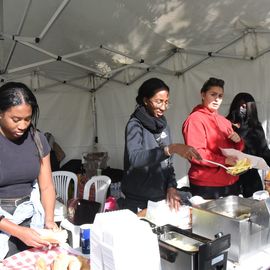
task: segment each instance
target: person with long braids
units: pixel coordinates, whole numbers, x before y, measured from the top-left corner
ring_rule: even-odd
[[[258,118],[257,108],[256,103],[252,95],[248,93],[243,92],[237,94],[234,98],[230,106],[229,113],[227,117],[232,123],[234,129],[243,139],[245,144],[244,153],[253,155],[258,156],[264,158],[268,165],[270,165],[270,150],[268,146],[263,128]],[[239,176],[239,179],[241,191],[244,197],[251,197],[253,193],[259,190],[262,190],[263,188],[262,180],[257,169],[252,169]]]
[[[152,78],[147,80],[140,86],[136,100],[137,104],[135,110],[132,114],[127,124],[125,132],[124,172],[121,187],[125,197],[120,208],[125,208],[137,213],[139,209],[146,209],[148,200],[155,201],[166,199],[170,207],[176,209],[180,208],[180,198],[176,188],[177,186],[172,160],[172,155],[177,154],[188,159],[200,159],[200,156],[194,148],[186,145],[178,143],[172,144],[170,132],[164,113],[168,109],[169,103],[169,87],[161,80],[157,78]]]
[[[39,108],[35,96],[25,84],[17,82],[8,82],[0,87],[0,260],[30,247],[42,248],[51,245],[48,241],[42,240],[38,232],[33,227],[52,229],[56,229],[57,225],[54,221],[55,191],[51,173],[50,160],[50,149],[47,140],[43,134],[37,130],[37,123],[39,115]]]

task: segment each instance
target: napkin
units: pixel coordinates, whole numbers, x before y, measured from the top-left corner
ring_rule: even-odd
[[[241,159],[248,158],[250,161],[252,165],[252,169],[253,168],[264,170],[270,170],[270,168],[267,164],[265,160],[263,158],[252,155],[246,154],[240,151],[235,149],[225,148],[220,148],[222,152],[223,155],[227,157],[228,156],[235,156],[239,159]]]
[[[182,229],[189,229],[191,225],[191,217],[190,206],[184,205],[181,206],[178,211],[174,210],[175,209],[170,210],[168,203],[164,200],[162,200],[157,202],[149,201],[148,200],[147,208],[146,219],[158,226],[162,226],[168,224],[178,227]]]

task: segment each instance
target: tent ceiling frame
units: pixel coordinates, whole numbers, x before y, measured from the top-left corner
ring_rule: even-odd
[[[15,35],[5,34],[4,32],[3,37],[4,37],[14,41],[18,41],[32,43],[38,43],[37,40],[37,38],[35,37],[30,37]]]
[[[251,60],[252,57],[233,55],[215,52],[201,50],[191,49],[180,49],[179,52],[186,53],[186,54],[199,55],[207,55],[213,57],[228,58],[242,60]]]
[[[158,61],[154,64],[146,69],[146,71],[141,74],[140,74],[134,78],[134,79],[129,82],[129,84],[132,84],[137,80],[141,78],[148,73],[153,70],[155,70],[159,71],[160,70],[155,68],[160,66],[158,65],[160,65],[170,58],[176,53],[175,50],[170,50],[167,56],[166,56],[160,60]],[[168,74],[173,76],[176,74],[174,74],[175,72]]]
[[[122,56],[129,58],[135,61],[136,62],[147,65],[147,68],[154,66],[154,65],[146,63],[144,59],[142,58],[138,58],[122,52],[115,49],[110,48],[106,46],[100,45],[100,49],[101,48],[110,52],[121,55]],[[166,68],[155,65],[155,67],[160,69],[166,72],[171,73],[172,71]],[[127,68],[132,64],[130,64],[126,66]],[[114,72],[114,70],[111,71]]]
[[[100,45],[100,48],[107,51],[117,54],[121,55],[122,56],[126,57],[135,61],[136,62],[144,62],[144,59],[136,58],[138,57],[132,56],[130,55],[115,49],[107,47],[108,46]]]
[[[52,59],[45,60],[38,62],[36,62],[31,64],[16,68],[8,70],[7,74],[8,73],[12,73],[26,69],[33,68],[33,67],[37,67],[48,64],[54,62],[58,60],[58,58],[55,59],[55,57]],[[82,54],[91,52],[99,48],[94,48],[92,49],[86,49],[82,51],[72,53],[64,55],[60,58],[68,58],[80,55]]]
[[[4,60],[4,54],[3,47],[1,43],[2,43],[3,43],[3,27],[4,23],[3,12],[3,0],[0,0],[0,44],[1,44],[0,47],[0,70],[4,69],[3,68]]]
[[[152,66],[145,64],[147,63],[142,63],[142,65],[147,65],[146,69],[141,67],[141,69],[145,69],[146,71],[141,74],[136,76],[134,79],[129,81],[126,85],[130,85],[131,84],[137,80],[142,77],[149,72],[150,72],[151,69],[155,69],[157,67],[159,68],[162,63],[163,63],[175,54],[175,50],[170,50],[168,54],[160,60],[156,62],[157,63],[150,65]],[[103,83],[97,87],[97,90],[103,86],[105,84]],[[174,75],[172,74],[171,73],[172,71],[170,70],[170,75]],[[116,73],[113,77],[117,75]],[[111,78],[110,79],[111,81]]]
[[[14,35],[8,36],[10,35],[4,35],[15,41],[12,46],[6,62],[5,67],[1,73],[6,73],[10,62],[12,57],[17,43],[16,41],[19,41],[27,43],[39,43],[40,40],[44,38],[45,35],[59,16],[70,1],[71,0],[63,0],[63,1],[59,6],[47,24],[42,31],[38,38],[36,37],[21,37],[20,34],[27,16],[32,2],[32,0],[28,0],[28,2],[24,11],[22,18],[16,34]]]
[[[226,44],[222,46],[213,53],[221,53],[219,52],[223,50],[228,47],[234,44],[240,40],[250,32],[246,29],[237,37],[233,39]],[[177,75],[180,76],[184,74],[184,73],[198,65],[207,60],[213,55],[209,54],[207,56],[201,59],[196,62],[195,62],[186,68],[183,69],[179,71]],[[179,51],[181,51],[181,48],[179,48]]]
[[[38,72],[38,76],[39,75],[45,78],[57,82],[55,83],[49,84],[45,86],[38,88],[38,90],[42,90],[48,88],[58,86],[64,84],[77,88],[88,91],[91,91],[91,89],[87,87],[83,86],[73,83],[73,81],[75,81],[83,79],[87,77],[87,75],[76,77],[72,79],[68,80],[62,81],[52,76],[45,74],[45,72]]]
[[[92,75],[104,80],[95,90],[96,90],[110,80],[124,84],[131,84],[143,75],[139,74],[135,79],[129,80],[129,76],[125,76],[126,83],[115,78],[119,73],[123,72],[127,73],[131,69],[141,69],[146,71],[144,74],[154,70],[163,74],[167,74],[176,76],[180,76],[186,72],[212,57],[229,58],[239,60],[253,60],[270,51],[270,47],[258,53],[254,56],[247,57],[247,56],[232,55],[223,53],[221,51],[235,43],[249,34],[256,33],[264,34],[270,33],[270,30],[248,27],[242,31],[241,35],[233,39],[220,48],[214,51],[207,51],[194,49],[174,47],[164,59],[162,59],[156,63],[146,63],[144,59],[134,56],[104,45],[103,44],[98,47],[88,49],[60,56],[34,45],[44,38],[71,0],[63,0],[57,8],[41,32],[38,37],[29,37],[21,36],[20,34],[23,27],[31,5],[33,0],[28,0],[19,26],[15,35],[11,35],[0,33],[2,36],[14,41],[13,45],[8,56],[4,70],[0,73],[5,74],[15,73],[23,70],[37,67],[57,61],[61,61],[65,63],[91,73]],[[135,61],[135,63],[127,64],[123,63],[120,67],[113,69],[106,73],[86,65],[70,60],[70,58],[86,53],[95,51],[100,49],[123,56]],[[21,44],[46,55],[52,58],[12,69],[8,69],[12,57],[17,43]],[[181,53],[197,55],[205,56],[183,69],[175,71],[161,66],[165,61],[177,53]],[[0,4],[3,12],[3,0],[0,0]],[[58,79],[58,81],[64,81]]]
[[[52,59],[51,61],[61,61],[80,68],[81,69],[89,71],[101,76],[103,76],[103,74],[99,71],[90,67],[80,64],[70,60],[67,59],[70,57],[76,55],[84,54],[87,51],[92,49],[82,50],[84,51],[79,51],[75,53],[65,55],[61,56],[54,54],[39,47],[38,47],[35,45],[27,42],[17,41],[19,43],[26,46],[31,48],[39,52],[51,57]],[[9,69],[7,72],[7,73],[16,72],[16,71],[26,69],[30,67],[34,67],[37,63],[34,63],[29,65],[20,67],[19,68],[15,68],[10,71]],[[44,61],[40,61],[44,64],[48,63],[45,61],[49,61],[51,60],[44,60]]]
[[[49,30],[60,15],[68,4],[69,4],[70,0],[63,0],[63,1],[59,6],[53,15],[50,19],[49,21],[42,31],[39,36],[40,40],[43,39],[46,34]]]
[[[258,53],[254,58],[254,60],[269,52],[270,52],[270,47],[267,48]]]
[[[45,86],[39,88],[38,90],[46,89],[47,88],[54,87],[59,85],[64,84],[72,86],[76,88],[80,88],[80,89],[92,92],[95,92],[96,90],[96,79],[101,77],[96,76],[93,74],[92,73],[80,76],[75,77],[71,79],[65,80],[61,80],[53,76],[49,75],[48,75],[43,71],[33,71],[35,72],[43,77],[51,80],[57,82],[55,83],[49,84]],[[86,88],[88,87],[82,86],[71,82],[81,80],[90,77],[92,81],[92,85],[91,88]],[[111,79],[111,81],[118,82],[116,83],[124,84],[122,81],[115,79]],[[104,79],[104,82],[102,84],[106,83],[107,81],[107,79],[102,78],[100,79]]]
[[[18,27],[16,35],[18,35],[19,36],[21,32],[25,22],[27,16],[31,6],[32,0],[28,0],[28,2],[25,8],[23,13],[22,18]],[[15,42],[13,43],[7,58],[4,69],[0,72],[2,73],[6,73],[7,70],[9,65],[14,52],[17,44],[17,42]]]
[[[129,64],[125,64],[122,66],[113,70],[112,70],[108,73],[108,77],[112,77],[115,73],[118,73],[124,70],[126,70],[132,67],[134,67],[138,65],[140,63],[134,62],[136,63]]]
[[[37,67],[51,63],[57,61],[54,59],[50,59],[46,60],[38,62],[23,66],[24,67],[19,67],[12,69],[11,69],[7,71],[8,74],[15,73],[19,71],[20,71],[32,68]]]

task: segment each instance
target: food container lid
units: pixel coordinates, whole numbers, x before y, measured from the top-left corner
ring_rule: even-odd
[[[253,193],[253,199],[258,200],[264,200],[268,198],[269,196],[269,195],[268,191],[264,190],[259,190],[261,191],[255,191],[257,192]]]

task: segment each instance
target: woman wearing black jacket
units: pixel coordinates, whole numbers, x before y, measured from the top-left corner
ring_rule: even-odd
[[[125,132],[124,174],[121,187],[124,194],[125,198],[119,206],[121,208],[125,208],[137,213],[138,209],[143,209],[147,207],[148,200],[155,201],[166,199],[170,207],[178,209],[180,205],[180,198],[176,189],[177,185],[173,168],[171,155],[175,153],[185,158],[190,159],[195,158],[200,160],[200,156],[194,148],[183,144],[172,144],[168,125],[164,114],[169,105],[169,87],[161,80],[157,78],[151,78],[143,83],[138,91],[138,95],[136,99],[137,105],[127,124]]]
[[[248,93],[238,93],[234,98],[231,104],[228,116],[227,117],[233,124],[234,129],[243,139],[245,144],[244,153],[253,155],[264,158],[269,166],[270,164],[270,151],[267,144],[264,131],[258,117],[256,103],[252,95]],[[263,189],[262,181],[257,169],[252,169],[241,175],[240,174],[239,182],[241,186],[243,197],[251,197],[253,193],[259,190]]]

